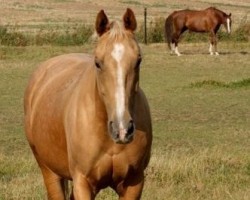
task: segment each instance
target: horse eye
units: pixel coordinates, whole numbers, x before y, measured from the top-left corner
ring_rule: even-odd
[[[99,70],[101,68],[99,63],[96,61],[95,60],[95,65]]]

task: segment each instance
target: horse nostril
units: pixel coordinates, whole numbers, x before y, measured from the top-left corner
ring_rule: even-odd
[[[110,121],[109,124],[109,131],[113,139],[115,140],[119,139],[119,131],[116,125],[113,121]]]
[[[135,128],[134,125],[133,119],[132,121],[131,119],[128,125],[127,134],[129,135],[133,133]]]
[[[114,121],[110,121],[109,124],[109,131],[112,133],[114,131],[113,122]]]

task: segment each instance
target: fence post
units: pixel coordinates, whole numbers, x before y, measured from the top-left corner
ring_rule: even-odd
[[[147,8],[144,8],[144,43],[147,44]]]

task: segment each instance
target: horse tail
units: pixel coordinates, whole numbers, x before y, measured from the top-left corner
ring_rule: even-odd
[[[169,15],[166,20],[165,23],[165,40],[168,44],[169,49],[171,49],[170,43],[172,42],[173,30],[173,19],[172,15]]]

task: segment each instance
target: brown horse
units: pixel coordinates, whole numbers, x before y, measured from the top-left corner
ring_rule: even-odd
[[[49,199],[57,200],[66,199],[65,188],[65,181],[72,180],[73,190],[71,194],[71,199],[93,200],[100,190],[109,186],[115,190],[121,200],[133,200],[140,199],[144,181],[144,171],[149,161],[152,138],[151,118],[148,104],[145,96],[139,85],[139,76],[141,57],[141,52],[134,35],[137,23],[132,9],[127,9],[123,17],[123,22],[115,21],[111,23],[102,9],[97,16],[96,23],[96,30],[99,36],[94,55],[82,54],[71,54],[55,57],[41,64],[32,76],[26,90],[24,102],[25,114],[25,128],[28,141],[41,170]]]
[[[169,47],[171,49],[171,53],[174,52],[179,56],[181,55],[178,50],[178,43],[180,35],[187,30],[195,32],[210,32],[210,44],[209,51],[212,56],[215,52],[215,55],[219,55],[217,51],[217,41],[216,34],[222,24],[224,25],[228,33],[232,32],[231,31],[231,12],[229,15],[213,7],[208,8],[200,11],[192,10],[185,10],[175,11],[166,18],[165,25],[165,37]],[[214,47],[214,52],[213,50]]]

